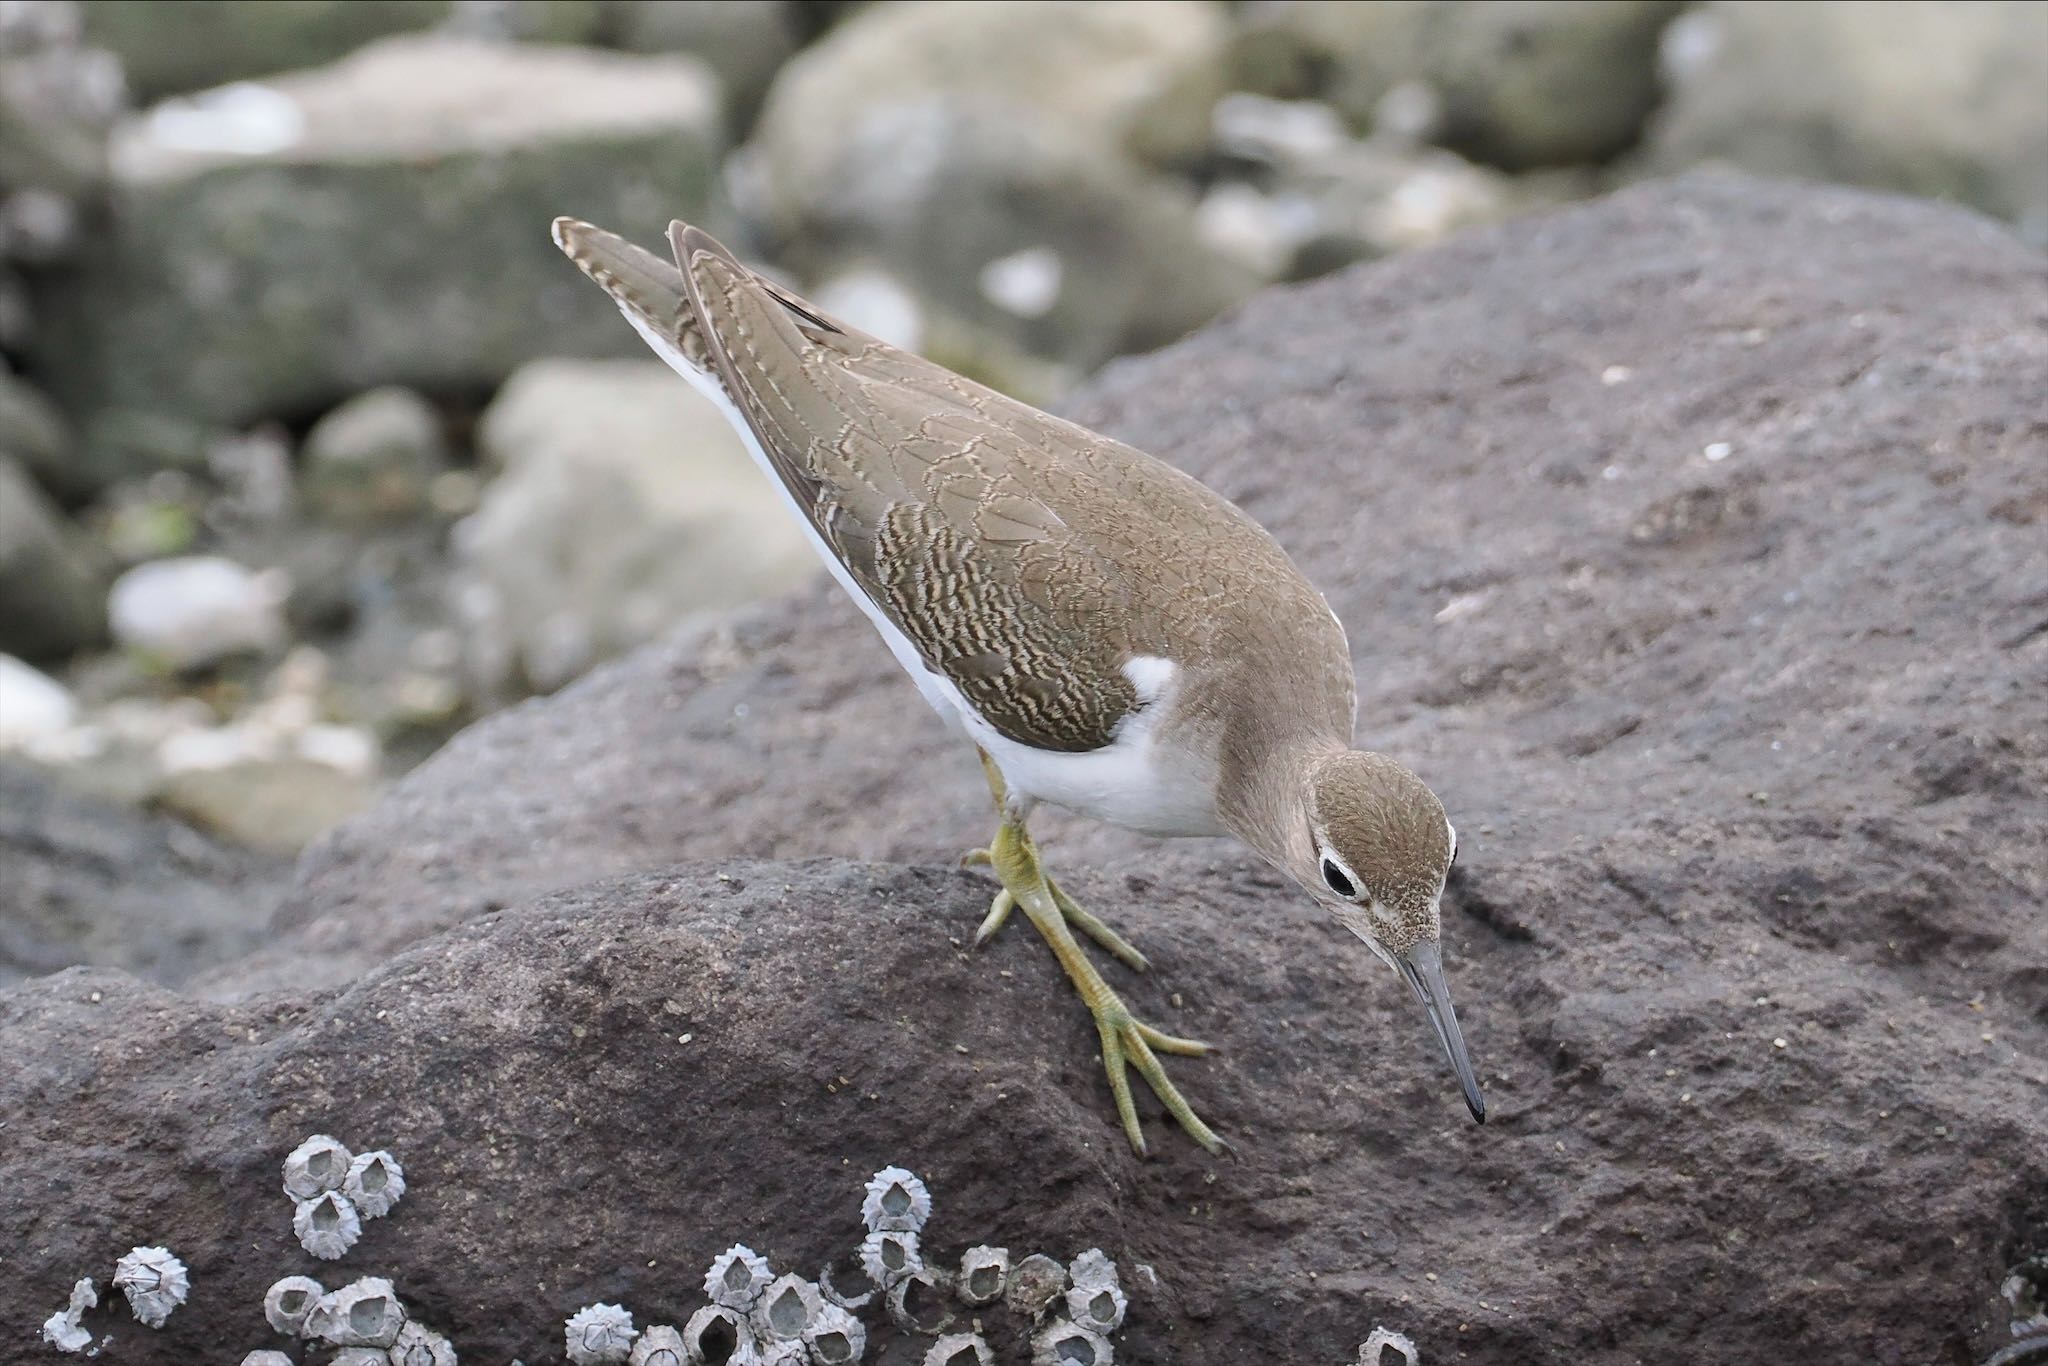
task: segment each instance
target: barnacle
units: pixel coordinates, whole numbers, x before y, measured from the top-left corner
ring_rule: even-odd
[[[408,1322],[402,1327],[388,1352],[390,1366],[457,1366],[457,1354],[451,1342],[444,1336],[415,1322]]]
[[[1039,1330],[1032,1338],[1032,1366],[1109,1366],[1113,1359],[1113,1349],[1106,1338],[1076,1324],[1057,1321]]]
[[[341,1185],[342,1192],[355,1206],[361,1218],[366,1220],[382,1217],[400,1200],[406,1188],[402,1165],[388,1152],[380,1150],[357,1155],[349,1164]]]
[[[293,1226],[301,1245],[316,1258],[331,1260],[342,1257],[361,1235],[361,1221],[353,1203],[339,1192],[330,1190],[311,1198],[296,1201]]]
[[[327,1294],[318,1303],[304,1324],[306,1333],[342,1347],[389,1347],[396,1341],[407,1317],[390,1280],[380,1277],[363,1277]]]
[[[1068,1317],[1078,1325],[1098,1333],[1108,1334],[1122,1325],[1127,1306],[1126,1297],[1116,1283],[1084,1285],[1077,1282],[1066,1294],[1065,1301]]]
[[[886,1230],[870,1233],[861,1245],[859,1254],[862,1268],[882,1289],[892,1287],[905,1277],[923,1271],[924,1265],[919,1250],[919,1236],[914,1232]]]
[[[692,1366],[702,1366],[706,1363],[729,1363],[740,1361],[743,1346],[751,1352],[751,1335],[740,1312],[724,1305],[710,1305],[698,1310],[688,1321],[682,1333],[687,1361]]]
[[[189,1292],[189,1279],[185,1265],[166,1248],[137,1246],[117,1261],[113,1284],[123,1291],[136,1318],[150,1328],[160,1328],[172,1311],[185,1301]]]
[[[989,1346],[979,1333],[962,1333],[943,1336],[928,1350],[922,1366],[993,1366],[994,1358]]]
[[[285,1158],[283,1166],[283,1184],[285,1192],[296,1200],[310,1200],[324,1192],[340,1189],[352,1161],[352,1155],[345,1145],[328,1135],[317,1134],[306,1139]]]
[[[305,1336],[307,1322],[327,1292],[320,1282],[306,1276],[288,1276],[274,1283],[265,1294],[264,1314],[271,1327],[279,1333]]]
[[[565,1322],[565,1349],[570,1360],[576,1366],[621,1366],[627,1359],[636,1335],[630,1313],[619,1305],[598,1303],[582,1308]]]
[[[817,1288],[808,1281],[792,1274],[786,1274],[773,1281],[757,1299],[750,1314],[750,1324],[763,1343],[800,1341],[822,1307],[822,1299]]]
[[[351,1347],[341,1349],[328,1360],[327,1366],[389,1366],[390,1358],[385,1350],[372,1347]]]
[[[1120,1287],[1120,1279],[1115,1263],[1099,1249],[1088,1249],[1075,1258],[1068,1270],[1070,1282],[1074,1287]]]
[[[956,1317],[947,1301],[945,1288],[933,1273],[921,1268],[900,1278],[889,1289],[885,1302],[890,1319],[903,1331],[936,1336],[943,1333]]]
[[[808,1350],[801,1341],[784,1341],[761,1344],[757,1360],[763,1366],[810,1366],[811,1360]]]
[[[927,1188],[913,1173],[891,1165],[876,1173],[866,1185],[862,1211],[863,1220],[870,1232],[889,1231],[920,1232],[931,1213],[931,1200]]]
[[[1390,1348],[1399,1353],[1407,1366],[1418,1366],[1419,1354],[1413,1342],[1405,1335],[1382,1326],[1376,1326],[1365,1342],[1360,1346],[1357,1360],[1360,1366],[1381,1366],[1385,1350]]]
[[[273,1349],[257,1349],[247,1353],[241,1361],[240,1366],[295,1366],[290,1356],[284,1352]]]
[[[1028,1319],[1038,1318],[1067,1288],[1067,1271],[1062,1265],[1044,1254],[1031,1254],[1012,1268],[1005,1293],[1005,1301],[1012,1312]]]
[[[751,1309],[773,1277],[765,1260],[743,1244],[736,1244],[714,1259],[704,1281],[705,1292],[714,1303],[744,1313]]]
[[[66,1308],[53,1313],[43,1324],[41,1334],[44,1340],[63,1352],[72,1353],[81,1351],[90,1344],[93,1335],[81,1326],[82,1314],[99,1303],[96,1288],[91,1278],[81,1278],[73,1286]]]
[[[672,1325],[657,1325],[646,1328],[635,1341],[627,1359],[629,1366],[684,1366],[687,1358],[684,1338]]]
[[[856,1249],[821,1270],[818,1279],[821,1294],[828,1303],[856,1313],[871,1303],[879,1289],[863,1262],[860,1249]]]
[[[1010,1257],[1007,1249],[983,1245],[969,1249],[963,1256],[955,1285],[956,1292],[965,1304],[975,1307],[983,1307],[991,1304],[1001,1297],[1010,1274]]]
[[[816,1366],[847,1366],[860,1360],[866,1348],[865,1328],[851,1312],[838,1305],[828,1303],[823,1305],[803,1338]]]

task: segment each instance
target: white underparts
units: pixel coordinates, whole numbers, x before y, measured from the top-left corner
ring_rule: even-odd
[[[1042,750],[1007,739],[985,722],[951,680],[929,669],[913,644],[858,584],[777,474],[753,430],[717,375],[695,368],[676,345],[623,304],[620,311],[660,359],[718,408],[836,580],[873,624],[899,664],[939,715],[990,755],[1014,795],[1026,802],[1043,800],[1114,824],[1155,835],[1209,835],[1223,833],[1214,813],[1211,776],[1199,771],[1200,763],[1156,743],[1158,728],[1171,709],[1180,678],[1180,666],[1168,659],[1141,655],[1126,661],[1122,669],[1137,693],[1139,707],[1122,721],[1109,746],[1081,753]]]

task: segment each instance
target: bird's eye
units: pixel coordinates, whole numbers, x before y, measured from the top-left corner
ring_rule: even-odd
[[[1321,869],[1326,883],[1332,891],[1345,898],[1353,898],[1356,894],[1356,889],[1351,880],[1334,861],[1326,857],[1322,860]]]

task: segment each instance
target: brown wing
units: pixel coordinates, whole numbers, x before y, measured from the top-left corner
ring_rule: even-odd
[[[1106,745],[1139,700],[1121,665],[1134,653],[1129,595],[1116,565],[1046,501],[1048,451],[1078,431],[828,319],[761,281],[701,231],[679,227],[673,245],[718,374],[779,475],[856,581],[916,647],[929,667],[951,680],[999,734],[1047,750],[1086,751]]]

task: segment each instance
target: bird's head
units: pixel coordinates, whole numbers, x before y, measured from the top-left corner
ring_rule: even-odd
[[[1446,986],[1440,953],[1441,929],[1440,897],[1456,854],[1457,836],[1435,794],[1407,768],[1384,755],[1348,749],[1331,751],[1311,764],[1306,774],[1307,841],[1289,861],[1288,872],[1406,982],[1426,1011],[1475,1121],[1484,1122],[1485,1105]]]

